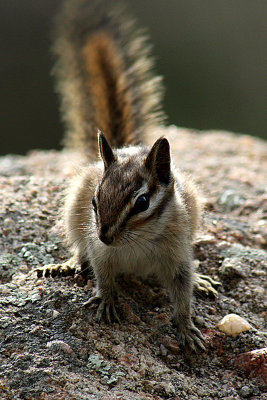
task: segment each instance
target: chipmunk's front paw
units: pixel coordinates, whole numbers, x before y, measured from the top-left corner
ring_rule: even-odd
[[[178,340],[182,346],[186,347],[186,346],[190,348],[192,351],[196,352],[196,346],[202,350],[205,351],[205,347],[203,343],[204,339],[200,331],[195,326],[192,321],[191,321],[186,324],[188,325],[180,326],[182,325],[177,325],[178,333],[177,331],[177,336]]]
[[[195,273],[194,288],[195,292],[204,293],[207,295],[211,294],[217,297],[218,293],[216,289],[214,287],[221,285],[221,283],[217,281],[206,275],[196,274]]]
[[[120,323],[120,319],[118,316],[115,306],[113,297],[104,297],[100,295],[96,295],[92,297],[91,297],[88,301],[84,303],[84,307],[92,304],[96,302],[99,303],[97,310],[96,316],[96,320],[99,322],[103,319],[105,318],[108,323],[111,324],[112,320],[116,322]]]
[[[76,267],[71,265],[67,262],[66,263],[58,264],[49,264],[39,268],[36,270],[38,279],[39,278],[44,277],[53,277],[51,278],[59,277],[74,276],[76,271]]]
[[[37,275],[38,278],[45,277],[59,277],[74,276],[79,266],[79,265],[76,261],[75,257],[71,258],[65,262],[60,264],[49,264],[42,267],[40,267],[36,269]]]

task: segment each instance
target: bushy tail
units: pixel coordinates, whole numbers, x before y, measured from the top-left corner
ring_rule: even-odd
[[[57,89],[61,97],[62,118],[67,128],[65,143],[68,147],[81,149],[93,155],[97,155],[97,128],[102,131],[112,146],[120,147],[126,144],[136,144],[142,142],[147,128],[158,124],[162,121],[161,100],[162,96],[161,79],[152,75],[153,60],[150,56],[150,47],[144,34],[136,28],[135,22],[126,16],[124,10],[104,0],[66,0],[56,23],[56,39],[53,50],[57,58],[53,73],[56,77]]]

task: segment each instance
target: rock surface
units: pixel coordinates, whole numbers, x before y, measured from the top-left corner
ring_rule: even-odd
[[[133,277],[121,277],[120,282],[121,293],[118,308],[123,324],[108,325],[94,322],[95,308],[82,308],[92,289],[93,281],[84,286],[77,278],[37,279],[35,268],[47,263],[64,261],[69,255],[62,242],[59,210],[65,186],[80,157],[66,152],[51,152],[34,151],[25,156],[8,155],[0,158],[0,339],[0,398],[49,400],[72,399],[124,399],[131,400],[191,399],[266,399],[266,367],[261,363],[266,362],[266,265],[267,167],[266,162],[267,144],[256,138],[223,132],[198,132],[170,127],[153,133],[155,138],[165,133],[170,140],[174,159],[179,166],[194,177],[202,192],[206,208],[202,229],[195,243],[195,256],[199,271],[221,282],[217,299],[196,295],[194,301],[194,321],[206,339],[206,352],[193,354],[183,350],[176,341],[175,330],[171,323],[171,307],[165,292],[153,279],[143,282]],[[218,331],[217,324],[223,316],[234,312],[246,319],[253,329],[242,333],[234,338]]]

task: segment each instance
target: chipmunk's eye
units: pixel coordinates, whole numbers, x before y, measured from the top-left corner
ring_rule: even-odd
[[[97,213],[97,207],[95,198],[92,199],[92,204],[94,212]]]
[[[148,209],[149,205],[149,197],[145,194],[137,198],[137,199],[134,206],[133,211],[136,214],[140,212],[142,212]]]

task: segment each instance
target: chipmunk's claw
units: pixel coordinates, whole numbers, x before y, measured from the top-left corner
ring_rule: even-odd
[[[186,327],[184,327],[180,329],[178,327],[177,337],[180,344],[184,347],[189,347],[191,351],[196,352],[197,352],[197,347],[203,351],[205,351],[205,347],[203,343],[204,339],[201,333],[198,328],[196,328],[194,324],[191,321],[190,324]]]
[[[206,275],[196,274],[195,277],[194,286],[194,290],[200,293],[204,293],[208,295],[211,294],[216,297],[218,296],[218,292],[217,291],[214,287],[221,285],[221,283]]]
[[[98,306],[97,312],[96,315],[96,319],[99,323],[105,316],[106,321],[110,324],[114,321],[120,324],[120,319],[117,313],[113,299],[104,299],[99,295],[97,295],[92,297],[86,302],[82,305],[86,306],[90,305],[95,302],[100,302]]]
[[[38,279],[39,278],[46,277],[53,277],[51,278],[59,277],[74,276],[78,268],[78,265],[74,258],[74,257],[63,263],[55,264],[49,264],[42,267],[40,267],[36,269]]]

